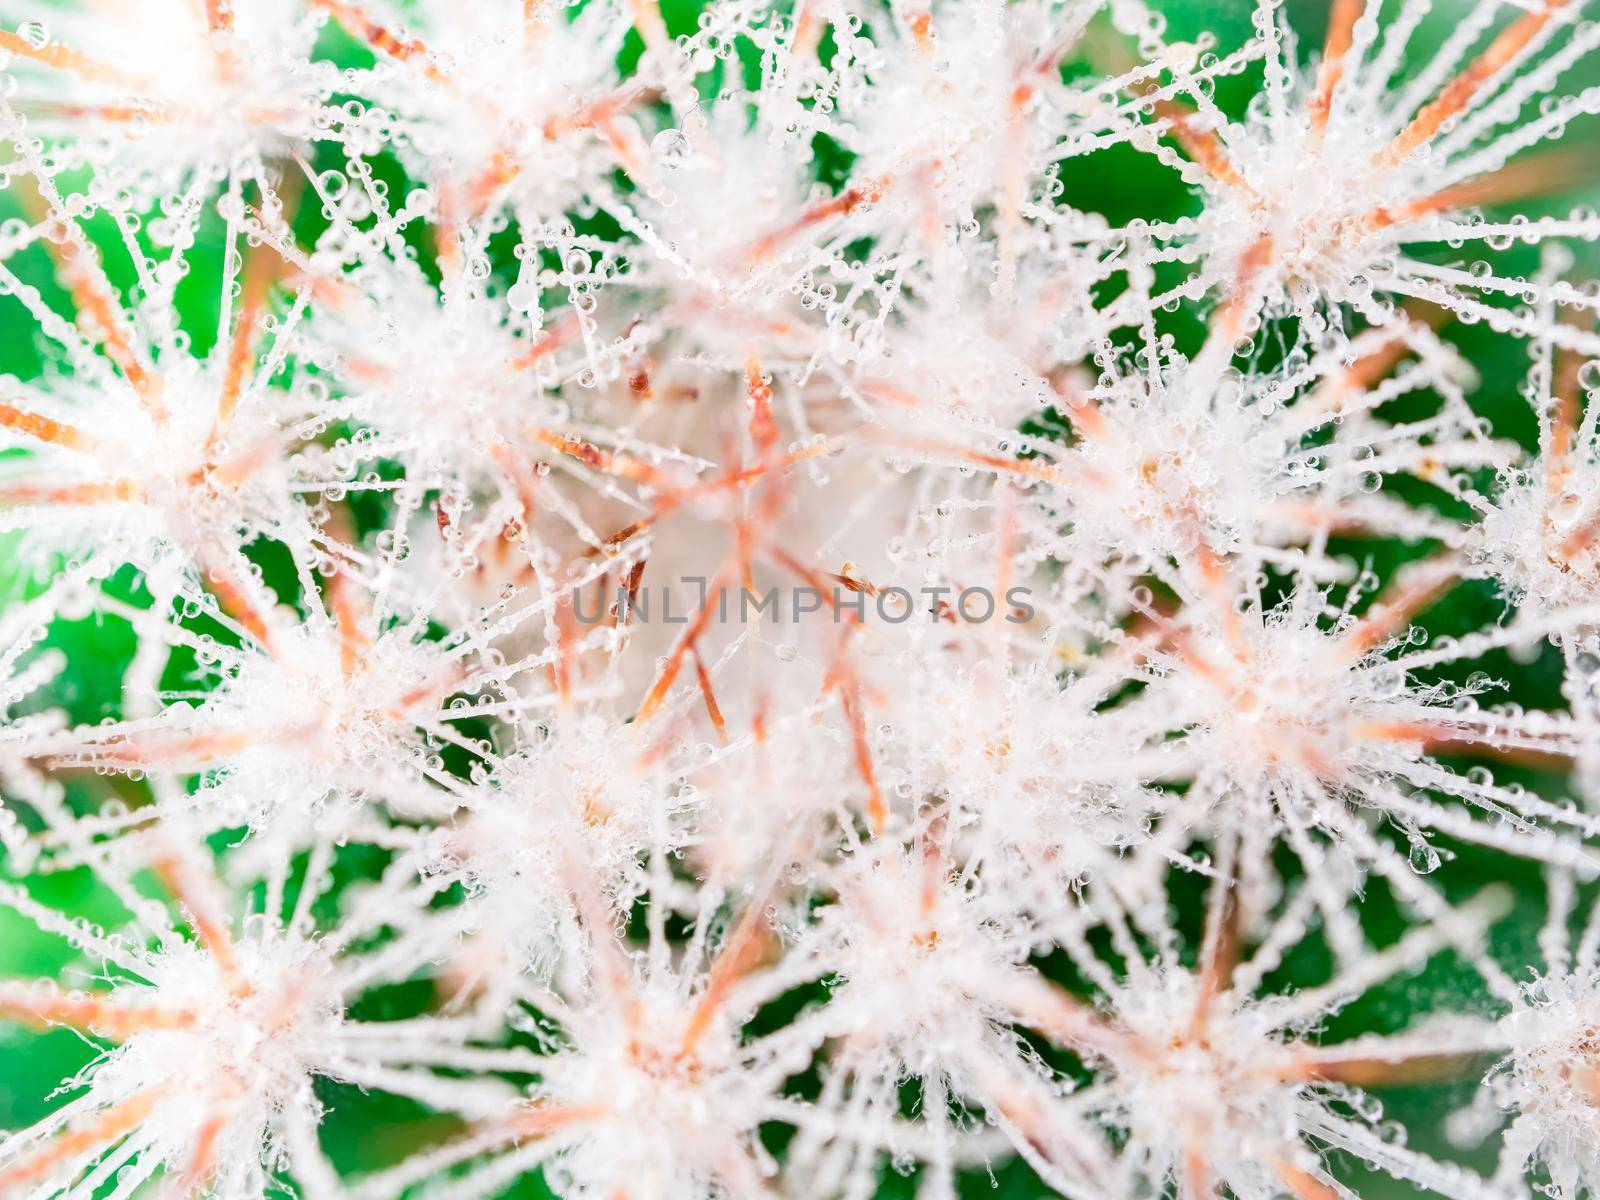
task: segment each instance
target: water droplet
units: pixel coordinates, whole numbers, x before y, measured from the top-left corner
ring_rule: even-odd
[[[349,180],[341,171],[329,169],[319,176],[318,183],[321,190],[326,196],[329,201],[335,202],[343,198],[349,188]]]
[[[28,20],[19,24],[16,30],[17,35],[34,50],[41,50],[49,43],[50,35],[46,26],[38,20]]]
[[[1563,528],[1571,526],[1581,514],[1583,506],[1582,497],[1577,493],[1570,491],[1564,491],[1555,498],[1549,509],[1550,521],[1558,527]]]
[[[657,133],[651,142],[651,151],[659,166],[666,170],[674,170],[684,165],[692,153],[692,145],[688,137],[679,129],[669,128]]]

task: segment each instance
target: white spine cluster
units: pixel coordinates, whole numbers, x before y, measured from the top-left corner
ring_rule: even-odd
[[[1580,269],[1600,216],[1559,206],[1591,180],[1600,8],[1593,0],[1332,0],[1313,30],[1259,0],[1245,26],[1179,42],[1152,0],[706,0],[691,12],[651,0],[0,0],[0,320],[10,374],[0,377],[0,916],[50,942],[59,975],[0,945],[0,1013],[8,1055],[41,1055],[40,1030],[73,1030],[88,1048],[28,1125],[0,1135],[0,1197],[494,1197],[529,1179],[571,1200],[869,1200],[897,1173],[937,1200],[994,1171],[1024,1192],[1088,1200],[1314,1200],[1411,1190],[1463,1200],[1600,1193],[1600,741],[1600,290]],[[1515,891],[1485,883],[1542,868],[1550,881],[1539,972],[1490,936]],[[1385,1117],[1389,1088],[1433,1086],[1457,1145]],[[1520,354],[1531,360],[1520,396],[1483,383]],[[1427,969],[1456,982],[1422,998],[1396,980]],[[1361,1016],[1408,990],[1406,1021]]]

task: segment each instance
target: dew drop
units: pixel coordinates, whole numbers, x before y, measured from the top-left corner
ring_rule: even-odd
[[[676,170],[685,164],[692,152],[692,145],[688,137],[679,129],[669,128],[657,133],[651,141],[651,151],[659,166],[666,170]]]

